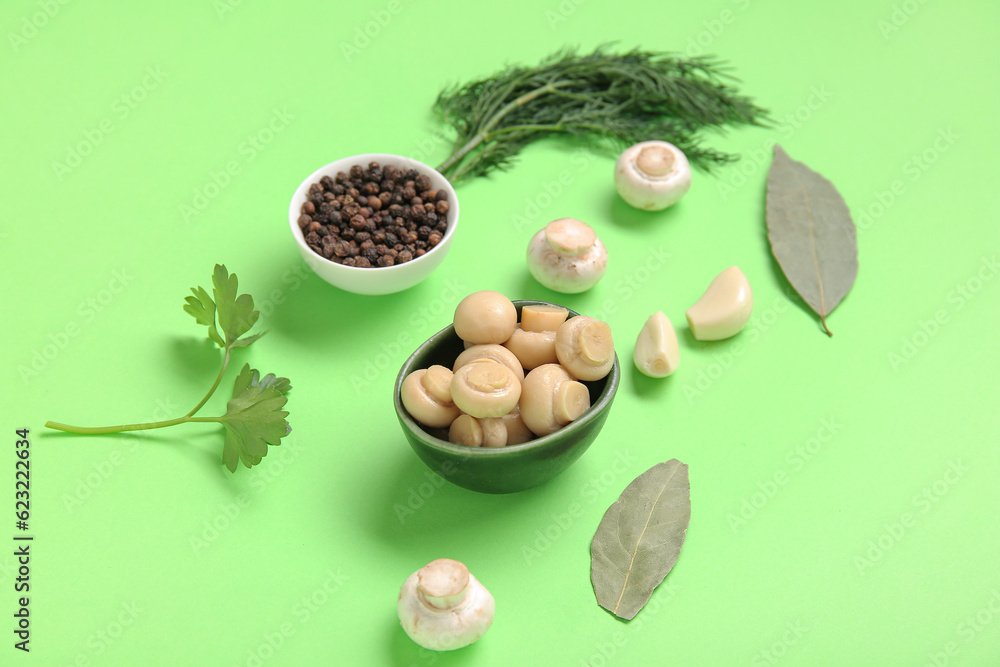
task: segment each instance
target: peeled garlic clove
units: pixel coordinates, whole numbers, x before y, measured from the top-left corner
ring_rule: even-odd
[[[662,311],[658,311],[648,318],[638,336],[634,351],[634,362],[639,371],[650,377],[659,378],[668,376],[677,370],[679,362],[679,348],[676,333],[670,321]]]
[[[686,311],[686,317],[692,333],[697,340],[706,341],[720,340],[731,337],[743,329],[751,316],[753,305],[753,296],[748,280],[739,267],[733,266],[723,271],[714,279],[698,302]]]

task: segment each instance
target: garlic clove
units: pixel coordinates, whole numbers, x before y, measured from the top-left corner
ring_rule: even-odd
[[[659,378],[668,376],[677,370],[679,363],[679,346],[675,330],[671,322],[662,311],[658,311],[648,318],[638,336],[634,351],[634,362],[639,371],[650,377]]]
[[[695,338],[702,341],[712,341],[728,338],[740,332],[749,320],[753,309],[753,297],[748,279],[738,267],[733,266],[726,269],[715,277],[699,301],[686,311],[686,316],[690,330]]]

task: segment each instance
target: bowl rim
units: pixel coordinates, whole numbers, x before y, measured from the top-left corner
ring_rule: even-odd
[[[299,183],[293,192],[289,205],[289,223],[293,237],[302,252],[307,253],[314,261],[335,271],[390,274],[395,271],[405,271],[412,270],[412,266],[430,256],[436,256],[447,251],[458,224],[460,209],[457,193],[449,179],[434,168],[419,160],[398,154],[384,153],[363,153],[337,159],[317,169]],[[303,202],[297,202],[301,193],[307,193],[310,186],[324,175],[330,175],[333,179],[338,171],[346,171],[341,167],[332,167],[346,162],[361,163],[365,166],[372,161],[378,161],[380,166],[394,160],[402,160],[407,162],[411,168],[421,171],[425,170],[441,178],[449,192],[448,226],[440,242],[425,254],[403,263],[387,267],[358,267],[339,264],[313,251],[305,241],[304,235],[297,222]]]
[[[455,444],[432,435],[410,416],[401,402],[401,386],[415,358],[434,340],[454,332],[454,324],[449,324],[431,336],[417,347],[407,358],[398,372],[394,387],[394,406],[399,419],[407,429],[436,450],[452,454],[476,457],[497,457],[508,456],[531,449],[542,448],[557,442],[576,431],[584,428],[592,421],[598,418],[611,404],[620,384],[621,371],[619,358],[617,352],[611,369],[605,378],[606,384],[596,402],[580,417],[569,424],[547,435],[537,437],[525,443],[500,447],[472,447]],[[576,317],[582,315],[565,306],[546,301],[530,300],[512,300],[516,308],[520,309],[527,305],[547,305],[560,307],[569,311],[569,317]]]

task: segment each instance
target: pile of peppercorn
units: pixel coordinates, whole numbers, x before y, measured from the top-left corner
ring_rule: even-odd
[[[366,267],[387,267],[409,261],[426,253],[440,243],[447,228],[448,196],[446,190],[432,190],[429,177],[414,170],[371,162],[367,168],[356,164],[347,172],[338,172],[336,177],[324,176],[309,188],[306,202],[302,205],[298,222],[308,246],[317,254],[345,266]]]

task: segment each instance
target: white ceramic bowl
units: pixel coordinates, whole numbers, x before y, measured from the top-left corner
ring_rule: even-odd
[[[289,207],[289,222],[292,234],[303,258],[309,267],[325,281],[341,289],[355,293],[369,295],[388,294],[404,290],[415,285],[427,277],[444,259],[453,240],[459,217],[459,205],[457,196],[450,182],[432,167],[413,159],[393,154],[370,153],[346,157],[330,163],[318,169],[301,182],[292,197]],[[383,165],[390,164],[402,169],[414,169],[430,178],[433,189],[445,189],[448,194],[449,210],[447,216],[448,227],[440,243],[423,255],[407,262],[389,267],[354,267],[338,264],[315,253],[305,242],[304,235],[297,222],[311,185],[327,175],[334,179],[339,171],[348,172],[353,165],[367,166],[372,160]]]

